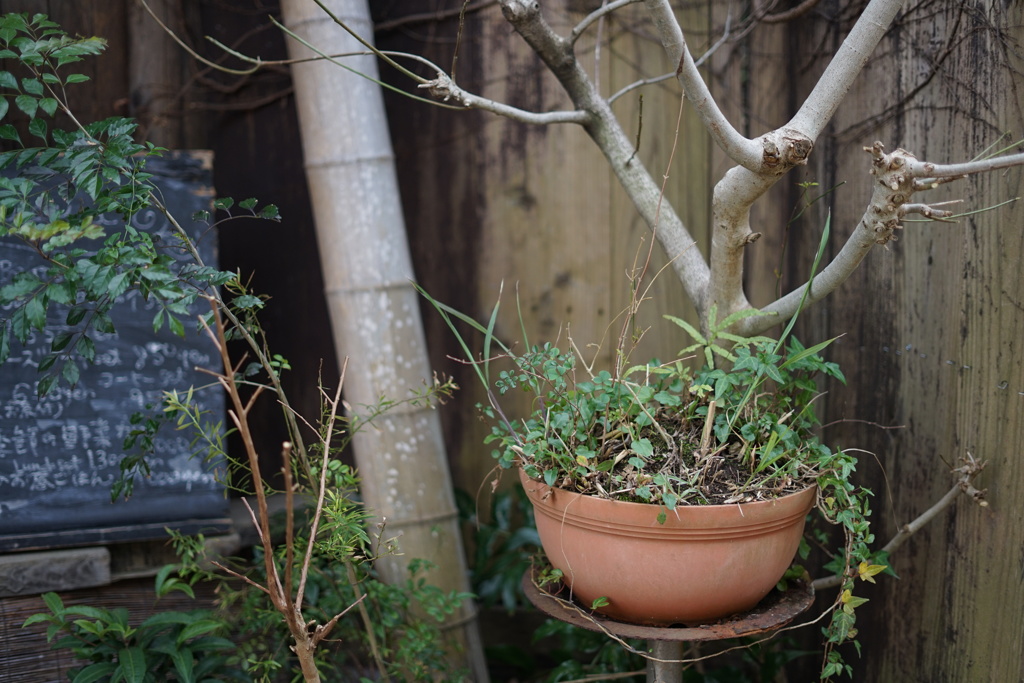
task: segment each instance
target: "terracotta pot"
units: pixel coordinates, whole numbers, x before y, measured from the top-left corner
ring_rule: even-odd
[[[537,527],[548,561],[561,570],[574,598],[587,607],[602,596],[610,602],[596,611],[618,620],[648,625],[699,624],[750,610],[770,592],[791,564],[799,545],[806,517],[816,498],[815,486],[773,501],[725,505],[683,506],[668,512],[664,525],[656,520],[663,506],[613,501],[574,493],[531,480],[520,470],[521,481],[535,509]]]

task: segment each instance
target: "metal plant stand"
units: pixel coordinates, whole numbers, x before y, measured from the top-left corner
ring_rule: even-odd
[[[773,591],[752,610],[713,623],[690,627],[682,626],[663,627],[641,625],[617,621],[595,613],[564,597],[568,592],[561,583],[541,589],[534,583],[531,568],[523,576],[522,583],[525,594],[532,604],[549,616],[582,628],[623,639],[643,639],[647,641],[651,657],[647,667],[647,683],[678,683],[682,680],[684,644],[688,642],[721,640],[763,634],[782,627],[810,608],[814,600],[814,589],[808,584],[793,584],[786,592]]]

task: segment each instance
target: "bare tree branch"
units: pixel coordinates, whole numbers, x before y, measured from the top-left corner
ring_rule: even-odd
[[[886,154],[880,141],[865,150],[873,155],[871,174],[876,177],[872,198],[860,222],[838,254],[810,283],[805,283],[760,310],[773,315],[747,317],[737,325],[739,333],[749,335],[758,334],[795,315],[802,301],[806,304],[816,302],[834,291],[845,282],[872,248],[877,244],[885,244],[896,239],[894,232],[903,228],[902,219],[907,213],[916,213],[935,220],[949,219],[950,212],[934,208],[949,202],[933,205],[909,202],[913,193],[935,188],[942,180],[961,178],[967,175],[1024,164],[1024,153],[979,161],[943,166],[919,161],[911,154],[902,149]],[[719,238],[716,224],[716,241]]]
[[[622,88],[614,94],[607,98],[608,103],[610,104],[623,95],[637,88],[647,85],[656,84],[677,76],[675,71],[659,76],[636,81]],[[729,40],[731,33],[731,16],[727,16],[723,32],[717,41],[699,58],[694,62],[694,66],[698,68],[702,66],[719,48]]]
[[[855,80],[862,70],[879,42],[904,4],[902,0],[871,0],[831,61],[812,91],[791,121],[786,126],[807,136],[811,141],[815,140],[833,116]]]
[[[448,75],[439,71],[435,80],[417,86],[427,90],[433,96],[444,102],[454,101],[464,107],[488,111],[519,122],[540,125],[563,123],[585,124],[589,119],[587,112],[578,110],[547,112],[541,113],[524,110],[472,94],[456,85]]]
[[[971,175],[1015,166],[1024,165],[1024,153],[1016,154],[976,161],[954,164],[942,165],[914,160],[909,163],[909,170],[914,176],[920,178],[955,179]],[[921,182],[928,183],[926,179]]]
[[[594,11],[587,16],[574,27],[570,35],[570,41],[574,44],[589,26],[622,7],[640,2],[642,0],[616,0],[605,5]]]
[[[693,105],[708,132],[719,147],[738,164],[753,171],[762,169],[762,147],[755,141],[747,139],[734,128],[719,108],[701,76],[686,44],[685,38],[668,0],[645,0],[645,5],[656,27],[663,46],[670,60],[678,64],[677,77],[687,97]]]
[[[694,240],[673,208],[662,200],[661,188],[634,155],[634,144],[622,129],[606,100],[600,96],[589,77],[576,60],[569,41],[557,35],[544,20],[538,4],[527,0],[502,0],[502,9],[505,17],[555,76],[578,109],[587,112],[589,119],[583,127],[604,155],[640,215],[656,235],[666,252],[689,297],[698,310],[703,310],[707,294],[710,271]]]

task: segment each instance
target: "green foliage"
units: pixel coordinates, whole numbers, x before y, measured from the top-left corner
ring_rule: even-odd
[[[126,609],[120,608],[110,610],[85,605],[66,606],[56,593],[46,593],[42,597],[49,612],[31,615],[22,626],[47,623],[47,639],[55,649],[66,649],[88,664],[69,671],[69,679],[74,683],[116,682],[135,683],[159,683],[172,680],[187,683],[251,680],[236,667],[235,644],[224,637],[228,630],[227,624],[210,610],[174,611],[159,612],[134,626]],[[171,575],[175,567],[167,565],[156,578],[156,594],[161,597],[173,591],[180,591],[195,597],[189,584]]]
[[[492,453],[502,467],[521,466],[529,477],[585,494],[664,506],[659,520],[678,505],[741,502],[774,498],[814,484],[818,485],[821,517],[842,529],[845,541],[830,568],[844,578],[826,633],[826,656],[845,667],[834,646],[855,640],[855,610],[864,600],[853,595],[854,579],[871,577],[885,562],[870,555],[869,492],[852,483],[857,461],[851,453],[832,450],[817,438],[819,423],[815,408],[821,378],[846,382],[838,366],[819,355],[833,340],[806,347],[790,336],[792,319],[779,340],[762,337],[745,338],[729,331],[732,326],[756,312],[735,313],[719,322],[713,310],[707,336],[681,319],[668,317],[692,336],[696,343],[682,351],[679,359],[669,363],[652,362],[625,370],[620,376],[581,367],[575,354],[550,345],[525,345],[526,353],[516,353],[493,336],[498,305],[485,326],[421,292],[449,325],[488,392],[489,403],[479,407],[493,425],[484,442],[497,446]],[[522,390],[531,396],[533,409],[526,417],[508,417],[501,407],[500,396]],[[468,342],[460,335],[458,320],[484,335],[484,351],[475,363]],[[494,375],[492,345],[500,346],[501,356],[514,366]],[[699,350],[705,363],[693,372],[681,356]],[[717,365],[716,359],[729,360],[730,366]]]
[[[97,344],[117,331],[109,313],[115,303],[133,295],[157,304],[152,326],[182,335],[199,299],[209,300],[211,308],[198,327],[214,328],[220,340],[243,340],[254,362],[228,369],[224,381],[247,392],[247,398],[269,388],[282,404],[295,449],[287,464],[287,498],[320,493],[320,476],[324,475],[322,520],[311,542],[312,510],[302,510],[284,544],[272,546],[273,562],[281,571],[268,577],[262,547],[232,575],[267,584],[281,579],[314,621],[335,628],[316,652],[326,679],[336,681],[340,666],[355,679],[378,672],[403,680],[460,680],[443,649],[440,626],[469,596],[444,593],[428,583],[429,567],[413,560],[407,582],[388,587],[373,574],[370,559],[396,551],[393,540],[367,533],[368,514],[358,499],[356,475],[336,457],[356,432],[382,413],[404,404],[421,405],[446,397],[455,385],[441,380],[402,400],[381,399],[380,403],[322,421],[319,447],[309,451],[326,459],[309,460],[297,421],[280,386],[280,373],[291,368],[287,359],[270,352],[258,318],[267,298],[251,292],[238,275],[206,266],[176,217],[167,212],[153,186],[145,162],[164,150],[135,140],[136,122],[121,117],[81,124],[70,109],[67,88],[89,79],[68,69],[83,57],[102,52],[102,39],[71,37],[43,15],[8,14],[0,17],[0,54],[13,69],[0,72],[0,139],[8,141],[8,151],[0,152],[0,167],[12,177],[0,177],[0,239],[22,241],[39,260],[0,284],[0,306],[10,317],[0,320],[0,364],[10,356],[12,343],[28,343],[34,335],[53,334],[50,353],[40,364],[39,394],[46,394],[61,382],[76,384],[81,364],[95,361]],[[46,597],[52,614],[33,616],[28,623],[48,622],[51,639],[65,632],[55,646],[68,648],[91,664],[73,672],[73,681],[161,681],[266,680],[295,666],[289,644],[295,636],[263,591],[200,568],[202,538],[173,537],[189,579],[174,577],[168,567],[157,576],[157,594],[180,590],[191,595],[193,582],[202,578],[218,582],[233,630],[210,612],[162,613],[138,626],[129,626],[125,611],[63,606],[55,595]],[[112,488],[112,498],[132,495],[135,478],[150,474],[146,458],[166,425],[194,432],[193,454],[214,463],[229,461],[222,418],[200,411],[193,399],[199,388],[170,388],[161,406],[133,416],[119,479]],[[209,227],[242,217],[281,220],[276,205],[221,197],[191,218]],[[162,238],[132,225],[141,210],[163,213],[175,234]],[[269,486],[243,462],[232,462],[238,478],[226,471],[225,484],[244,489],[248,483],[269,491]],[[308,582],[301,579],[306,553],[312,553]],[[243,644],[238,656],[228,636]]]
[[[762,336],[744,337],[728,332],[735,324],[746,318],[766,315],[759,311],[751,309],[735,312],[719,322],[717,318],[717,305],[712,305],[709,311],[707,324],[710,331],[706,337],[688,322],[675,316],[665,315],[664,317],[680,327],[694,339],[694,343],[680,351],[680,357],[697,350],[702,350],[706,366],[713,369],[715,365],[715,354],[733,363],[737,360],[731,348],[746,348],[755,343],[771,343],[775,340]]]
[[[441,626],[471,595],[458,593],[445,593],[427,581],[431,567],[423,561],[411,560],[409,577],[403,584],[389,585],[379,580],[372,567],[372,560],[397,551],[394,540],[386,536],[383,525],[373,535],[366,530],[372,516],[358,499],[358,480],[353,469],[338,458],[356,432],[371,425],[375,418],[400,405],[420,405],[448,395],[455,387],[449,382],[437,382],[401,401],[382,398],[376,405],[354,408],[349,415],[336,415],[326,407],[319,426],[319,444],[311,448],[308,473],[298,461],[292,461],[292,493],[314,499],[323,476],[323,502],[318,532],[312,545],[309,536],[316,507],[299,507],[291,520],[290,541],[275,546],[273,561],[280,576],[292,579],[291,592],[297,596],[307,552],[311,552],[309,574],[303,585],[302,617],[311,623],[329,624],[339,614],[329,640],[321,642],[314,657],[326,680],[351,680],[338,678],[356,672],[383,671],[400,680],[460,680],[464,673],[453,668],[446,653]],[[264,591],[254,588],[252,582],[266,586],[268,580],[263,546],[253,548],[251,560],[237,562],[231,572],[249,579],[244,585],[204,568],[202,539],[173,534],[175,549],[184,563],[183,573],[193,579],[219,583],[218,595],[236,627],[233,636],[240,645],[241,659],[246,671],[259,680],[269,680],[277,672],[289,671],[299,676],[298,663],[288,645],[291,633]],[[197,456],[230,459],[224,446],[222,430],[211,428],[209,418],[194,405],[192,391],[166,393],[164,414],[180,428],[194,430]],[[235,374],[233,381],[263,388],[259,375],[266,367]],[[280,515],[271,526],[272,538],[289,537],[288,515]],[[254,316],[248,328],[253,336],[263,338]],[[278,366],[288,362],[277,358]]]
[[[624,379],[604,371],[578,378],[575,356],[548,345],[532,348],[529,353],[512,357],[516,370],[499,372],[494,385],[499,396],[518,389],[534,395],[536,410],[524,419],[503,420],[494,404],[481,408],[494,423],[486,442],[498,444],[495,454],[503,468],[521,464],[529,476],[580,492],[664,504],[669,510],[680,504],[733,502],[792,491],[794,486],[807,485],[846,461],[814,437],[818,421],[812,404],[819,393],[815,378],[822,376],[844,379],[838,367],[817,355],[825,344],[806,349],[794,338],[780,355],[773,340],[753,340],[734,348],[732,369],[706,365],[693,375],[681,361],[632,368]],[[730,473],[737,481],[726,493],[699,485],[711,467]]]
[[[492,494],[488,518],[483,520],[476,513],[476,502],[464,491],[456,490],[456,501],[460,517],[473,539],[470,561],[471,584],[479,602],[486,607],[500,606],[510,614],[527,607],[521,588],[522,578],[540,549],[540,540],[535,525],[533,508],[521,487],[516,487],[510,491],[499,491]]]
[[[152,323],[156,331],[165,325],[181,336],[191,303],[234,278],[233,274],[205,267],[174,219],[167,216],[179,231],[177,244],[161,244],[154,235],[130,225],[134,216],[147,207],[163,211],[145,167],[147,159],[162,152],[159,148],[134,141],[136,122],[118,117],[80,124],[69,109],[67,87],[89,79],[66,68],[103,50],[105,42],[98,38],[72,38],[44,15],[7,14],[0,17],[0,56],[15,64],[21,72],[0,71],[0,121],[18,112],[26,123],[32,145],[23,140],[13,122],[0,124],[0,135],[13,149],[0,153],[0,169],[15,169],[15,177],[0,177],[0,236],[22,241],[39,256],[39,264],[16,273],[10,282],[0,285],[0,304],[13,312],[0,322],[0,364],[10,356],[12,339],[25,344],[33,334],[43,333],[57,316],[63,321],[52,338],[50,353],[39,363],[38,394],[45,395],[61,381],[74,386],[80,375],[80,362],[95,362],[97,340],[116,331],[109,315],[114,303],[133,293],[159,304]],[[57,128],[57,114],[63,114],[74,124],[69,131]],[[117,215],[124,226],[113,231],[103,216]]]
[[[466,673],[453,667],[446,653],[441,624],[458,610],[469,594],[446,593],[428,582],[431,564],[416,559],[409,563],[409,575],[404,583],[393,585],[381,582],[368,561],[380,552],[365,531],[366,512],[363,506],[347,498],[324,511],[333,519],[323,542],[314,543],[314,556],[305,590],[304,614],[324,624],[359,601],[358,610],[365,610],[364,622],[352,615],[339,620],[329,640],[316,649],[317,666],[326,681],[354,681],[374,670],[374,649],[379,654],[389,675],[398,680],[419,681],[441,680],[464,681]],[[234,627],[232,637],[238,646],[243,668],[257,680],[272,680],[274,672],[290,671],[297,676],[300,670],[288,645],[290,636],[280,616],[263,591],[227,580],[224,576],[201,568],[204,555],[202,540],[174,534],[175,547],[184,564],[183,573],[192,579],[218,582],[218,593]],[[252,581],[266,585],[263,549],[255,546],[251,559],[238,568]],[[295,521],[296,548],[306,548],[309,520],[303,515]],[[356,483],[352,469],[338,463],[331,475],[336,482]],[[293,555],[293,590],[297,589],[303,552]],[[279,547],[274,558],[280,568],[289,560],[286,548]]]

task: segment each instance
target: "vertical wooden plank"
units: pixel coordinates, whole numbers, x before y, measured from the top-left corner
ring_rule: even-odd
[[[186,57],[184,52],[141,4],[134,2],[128,7],[130,102],[132,116],[139,121],[140,136],[158,145],[171,148],[180,148],[182,144],[182,106],[179,100],[184,80],[182,63]],[[162,22],[179,36],[186,36],[180,2],[176,0],[156,0],[149,3],[150,8]]]
[[[1020,305],[1021,209],[1014,207],[962,219],[954,224],[908,222],[898,241],[872,253],[851,280],[826,303],[827,322],[815,317],[814,326],[825,335],[845,334],[832,353],[848,373],[849,388],[834,387],[827,406],[832,420],[850,420],[828,431],[830,439],[844,446],[863,448],[875,456],[861,456],[861,480],[876,492],[874,522],[880,543],[934,502],[952,484],[948,469],[969,452],[991,463],[978,485],[990,488],[991,509],[979,509],[963,499],[909,541],[891,561],[901,581],[883,581],[863,592],[872,600],[858,611],[858,625],[867,655],[856,661],[856,680],[1018,680],[1022,675],[1019,646],[1024,634],[1020,612],[1004,608],[1024,599],[1021,577],[1021,464],[1014,447],[1024,436],[1024,401],[1020,347],[1024,310]],[[847,181],[831,204],[836,248],[861,215],[871,186],[863,146],[878,138],[890,149],[900,145],[933,162],[969,160],[1006,130],[1021,130],[1019,60],[1007,46],[1019,39],[1020,8],[987,3],[946,3],[939,7],[909,6],[847,98],[816,155],[823,176],[831,182]],[[963,197],[965,210],[981,208],[1020,194],[1019,170],[956,183],[914,199],[932,202]],[[826,14],[829,20],[806,45],[828,44],[841,38],[850,25]],[[805,93],[813,79],[808,78],[798,86]]]
[[[664,204],[673,206],[705,255],[709,244],[709,178],[707,166],[710,155],[710,141],[689,104],[683,100],[677,79],[673,78],[634,90],[618,99],[612,106],[628,136],[640,135],[636,157],[664,187]],[[680,328],[663,319],[665,313],[696,321],[695,311],[669,263],[667,255],[609,170],[612,191],[610,199],[611,240],[608,245],[612,259],[609,272],[612,316],[618,316],[628,309],[633,290],[626,275],[635,269],[646,270],[645,278],[636,285],[646,298],[632,324],[620,316],[609,329],[608,362],[612,362],[615,341],[625,328],[630,336],[640,331],[644,335],[629,357],[633,363],[644,363],[653,358],[669,361],[690,341]],[[642,6],[618,12],[605,33],[610,33],[604,91],[608,96],[637,81],[674,73],[676,67],[665,57],[663,49],[644,29],[648,18]],[[677,13],[683,27],[699,50],[707,33],[708,8],[700,3]]]
[[[1008,391],[1011,379],[1024,377],[1019,351],[1024,311],[1005,298],[1020,290],[1020,208],[1015,207],[962,219],[952,230],[936,230],[949,246],[933,250],[959,256],[947,271],[905,241],[907,272],[916,276],[907,286],[906,312],[934,289],[949,291],[949,312],[930,320],[907,317],[906,335],[946,338],[953,354],[939,365],[954,390],[931,395],[912,390],[902,395],[902,407],[927,433],[934,431],[940,440],[936,452],[953,461],[970,453],[990,461],[990,471],[980,484],[991,488],[992,510],[980,510],[963,501],[949,516],[947,525],[931,531],[938,539],[927,553],[913,557],[912,566],[943,598],[924,601],[919,609],[922,623],[935,623],[938,637],[930,640],[916,667],[937,675],[968,680],[1015,680],[1024,675],[1021,659],[999,656],[1024,638],[1024,621],[1018,611],[999,608],[1024,598],[1018,563],[1023,540],[1019,499],[1021,492],[1020,459],[1004,445],[1020,443],[1024,432],[1024,399]],[[1015,21],[1000,13],[996,3],[983,3],[970,9],[951,5],[942,20],[951,33],[959,28],[954,47],[928,100],[935,108],[907,126],[917,130],[929,157],[954,154],[957,159],[971,159],[1008,129],[1021,130],[1020,104],[1006,97],[1021,87],[1020,76],[1008,73],[1004,40],[994,28],[1019,25],[1019,7]],[[981,208],[1020,194],[1020,170],[959,182],[943,195],[965,198],[965,209]],[[918,24],[903,57],[904,81],[921,76],[922,55],[910,51],[932,39],[934,28]],[[881,670],[908,671],[913,664],[888,655]],[[991,79],[977,79],[978,64],[993,64]],[[921,453],[915,459],[919,468],[935,462],[935,454]]]
[[[107,50],[101,56],[87,59],[69,68],[90,77],[91,82],[68,89],[72,104],[81,121],[94,121],[117,115],[126,115],[128,111],[127,88],[127,34],[125,0],[66,2],[59,0],[1,0],[0,13],[17,12],[30,14],[43,13],[74,35],[98,36],[108,40]],[[70,122],[64,122],[60,125],[68,126]]]
[[[549,341],[568,351],[570,336],[581,348],[601,339],[611,317],[609,236],[612,229],[608,204],[611,187],[602,158],[584,132],[575,125],[533,126],[495,118],[489,122],[483,170],[485,210],[479,255],[478,310],[489,311],[503,282],[506,293],[496,332],[520,351],[524,348],[519,317],[521,310],[525,332],[531,345]],[[532,111],[547,111],[572,108],[568,97],[518,35],[512,32],[499,14],[485,28],[484,44],[494,46],[486,55],[484,96]],[[493,466],[488,449],[480,445],[487,428],[483,424],[463,442],[468,452],[485,457],[477,460],[477,471],[483,479]],[[554,31],[565,34],[584,15],[556,6],[544,12]],[[503,397],[503,404],[513,416],[525,415],[532,407],[525,393]],[[587,49],[581,46],[578,52],[592,71]]]
[[[556,341],[565,349],[568,332],[585,355],[597,352],[597,368],[610,366],[620,322],[612,323],[630,297],[627,273],[640,246],[652,240],[591,140],[576,125],[528,126],[487,114],[433,110],[392,97],[388,106],[404,118],[392,126],[399,163],[419,275],[433,294],[480,319],[486,319],[503,283],[505,291],[497,332],[505,342],[522,343],[515,296],[517,291],[530,343]],[[494,7],[467,15],[459,56],[457,79],[469,90],[534,112],[572,107],[557,83]],[[464,391],[445,412],[449,442],[461,444],[453,471],[460,486],[475,492],[494,465],[481,441],[489,428],[472,417],[474,404],[485,399],[471,372],[443,357],[459,352],[454,340],[435,315],[425,316],[436,364],[458,376]],[[604,22],[600,61],[602,90],[608,94],[639,78],[672,70],[659,45],[634,30],[644,19],[642,7],[619,12],[624,18]],[[679,103],[677,84],[645,88],[643,136],[638,156],[659,175],[668,164]],[[707,195],[691,179],[704,179],[707,144],[689,117],[685,126],[668,187],[668,199],[687,191],[686,220],[706,225]],[[643,325],[654,326],[644,347],[632,357],[639,363],[654,355],[666,358],[682,347],[682,336],[661,319],[662,310],[679,314],[684,307],[681,287],[667,271],[656,283],[654,300],[643,308]],[[377,37],[381,45],[426,53],[445,68],[449,68],[457,21],[443,22],[421,31],[430,38],[415,48],[397,34],[409,26],[399,12],[385,20],[389,30]],[[545,6],[545,17],[563,35],[599,2]],[[594,73],[597,32],[593,26],[580,40],[576,51],[587,70]],[[631,135],[638,120],[636,95],[625,97],[614,106]],[[511,397],[510,414],[521,414],[529,409],[528,396]],[[652,273],[666,261],[656,244]],[[696,170],[687,169],[686,162],[697,158]]]
[[[728,21],[731,28],[728,41],[715,56],[715,69],[720,75],[714,92],[734,126],[750,139],[783,125],[795,114],[800,102],[792,91],[793,72],[798,68],[791,55],[791,37],[785,24],[759,23],[757,19],[758,4],[741,1],[715,5],[716,26],[723,32]],[[752,306],[765,306],[808,276],[810,259],[794,247],[792,231],[800,227],[788,225],[800,195],[797,183],[817,180],[814,171],[806,166],[790,172],[751,207],[750,228],[762,236],[747,248],[745,256],[745,292]],[[716,148],[715,182],[733,164]],[[816,226],[819,235],[822,226]]]

